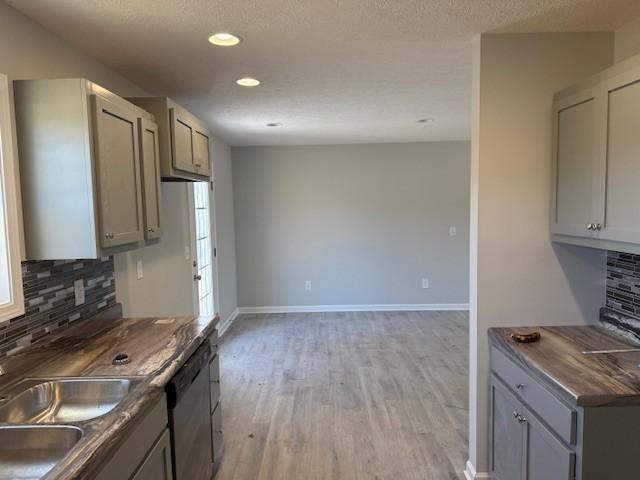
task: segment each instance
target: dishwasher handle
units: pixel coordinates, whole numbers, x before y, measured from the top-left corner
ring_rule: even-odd
[[[188,390],[193,382],[200,373],[203,367],[207,366],[211,355],[211,349],[209,340],[207,338],[203,343],[185,363],[168,384],[166,388],[168,408],[173,409]]]

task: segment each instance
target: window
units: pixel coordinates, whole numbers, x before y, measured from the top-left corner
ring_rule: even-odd
[[[13,149],[9,95],[9,85],[7,77],[0,73],[0,322],[16,317],[24,313],[24,309],[20,260],[20,242],[18,212],[17,181],[15,159]]]

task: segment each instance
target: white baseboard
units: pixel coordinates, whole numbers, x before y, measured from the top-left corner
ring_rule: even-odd
[[[488,473],[477,472],[473,464],[469,459],[466,463],[466,467],[463,473],[466,479],[467,480],[474,480],[491,479]]]
[[[239,308],[236,308],[231,314],[228,318],[220,322],[220,324],[218,328],[218,333],[219,337],[220,337],[226,333],[226,332],[232,324],[239,314]]]
[[[346,312],[386,311],[442,311],[469,310],[469,304],[374,304],[372,305],[321,305],[299,306],[274,306],[252,307],[241,307],[238,309],[240,314],[257,314],[280,313]]]

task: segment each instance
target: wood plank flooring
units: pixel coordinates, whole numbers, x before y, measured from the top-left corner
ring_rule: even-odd
[[[468,417],[468,318],[466,312],[356,312],[336,313],[246,315],[239,317],[221,341],[221,380],[225,452],[216,480],[357,480],[361,479],[434,480],[460,479],[467,455]]]

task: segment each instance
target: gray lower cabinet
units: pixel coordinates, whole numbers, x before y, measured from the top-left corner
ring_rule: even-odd
[[[170,435],[168,430],[165,430],[134,475],[132,480],[172,480],[171,452]]]
[[[554,389],[552,380],[546,382],[499,348],[491,346],[490,420],[490,477],[495,480],[600,480],[637,478],[637,451],[635,439],[640,435],[640,407],[604,405],[584,407],[571,404]]]
[[[91,477],[95,480],[172,480],[171,449],[169,440],[168,419],[166,397],[163,393],[148,414],[135,425],[127,437],[122,442],[119,448],[109,460],[99,468],[98,473]]]
[[[573,479],[575,474],[575,453],[565,446],[554,435],[537,417],[532,411],[523,406],[522,410],[523,414],[522,423],[524,431],[524,453],[525,467],[524,478],[531,480]]]
[[[543,423],[534,411],[529,408],[498,378],[494,374],[491,384],[491,475],[494,480],[571,480],[575,478],[575,453],[561,442]]]
[[[216,329],[210,336],[209,339],[212,349],[212,355],[209,367],[210,393],[211,432],[212,440],[212,459],[214,463],[214,468],[218,467],[222,456],[223,446],[222,408],[220,398],[220,375],[219,364],[218,341],[218,333]]]
[[[523,478],[523,431],[521,423],[517,419],[518,411],[522,409],[522,404],[499,380],[493,379],[491,386],[491,403],[492,421],[491,438],[492,442],[491,463],[492,478],[496,480],[519,480]]]

